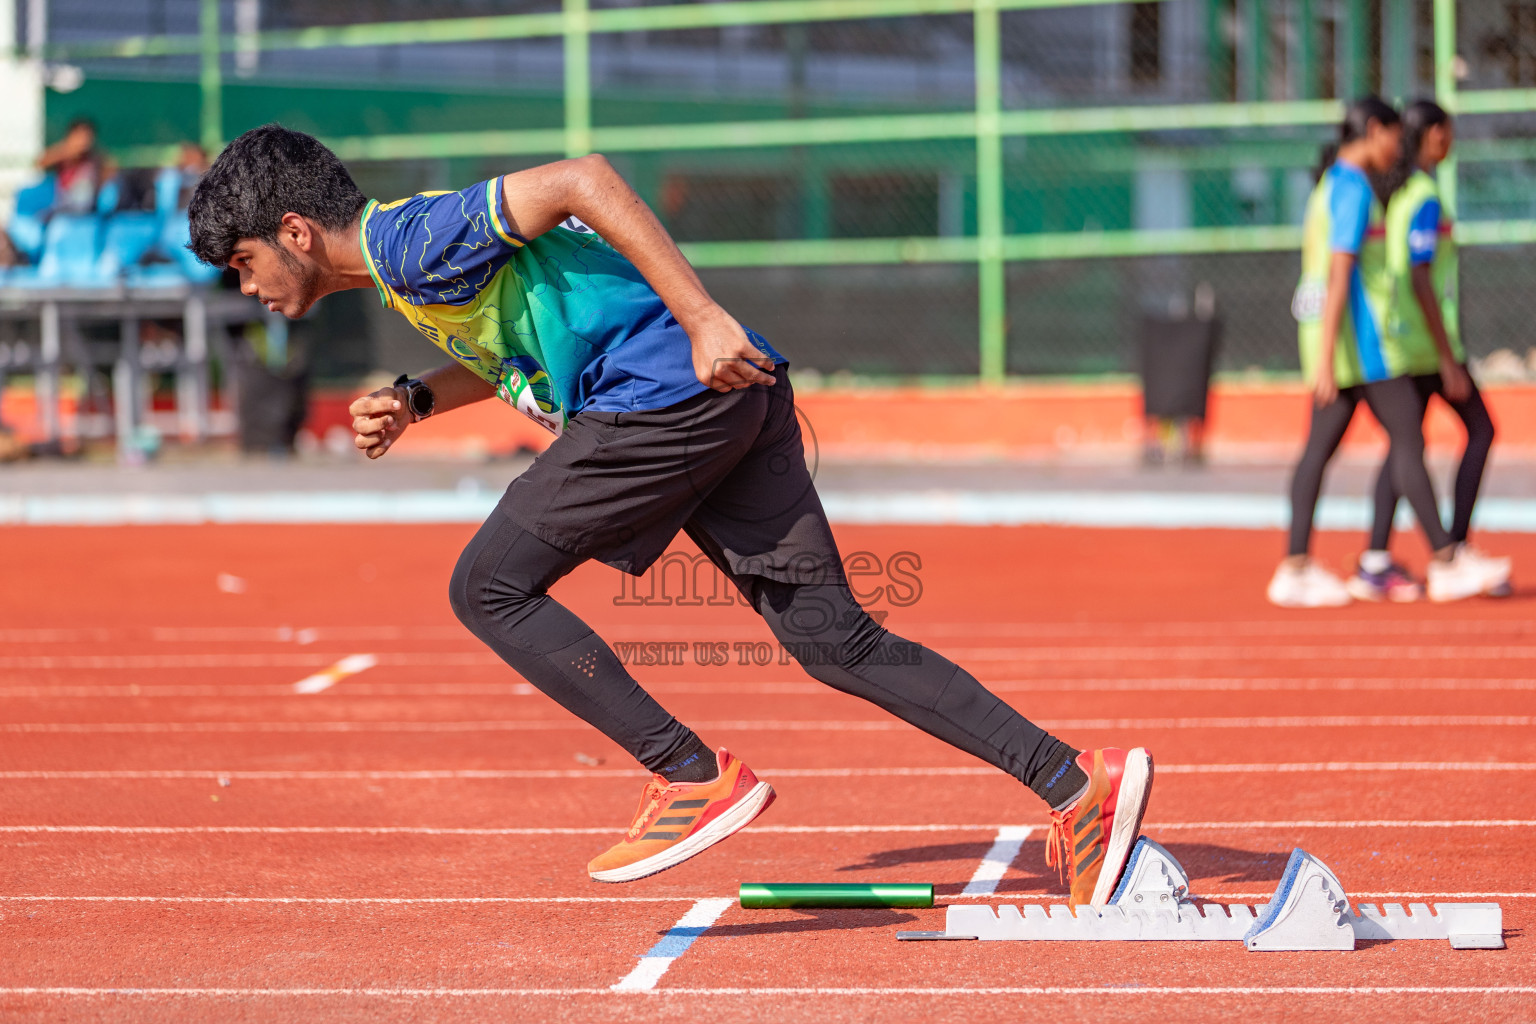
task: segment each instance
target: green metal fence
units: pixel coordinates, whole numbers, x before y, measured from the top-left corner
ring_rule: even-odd
[[[493,173],[551,157],[601,151],[614,158],[661,214],[716,293],[744,320],[780,339],[802,365],[904,375],[976,375],[990,383],[1018,373],[1104,372],[1125,368],[1133,315],[1152,296],[1181,296],[1196,282],[1214,283],[1229,330],[1228,366],[1289,367],[1295,331],[1287,316],[1308,167],[1346,97],[1374,89],[1407,98],[1431,69],[1437,100],[1458,116],[1464,141],[1442,171],[1442,190],[1454,204],[1460,180],[1470,183],[1458,236],[1504,267],[1536,243],[1536,210],[1526,198],[1535,156],[1536,88],[1459,88],[1457,0],[1151,0],[749,0],[614,7],[580,0],[520,13],[228,31],[218,0],[202,0],[199,32],[57,43],[49,57],[111,69],[195,59],[198,134],[209,148],[271,115],[275,87],[288,87],[287,109],[342,104],[337,84],[271,83],[260,97],[228,71],[233,52],[308,53],[541,39],[559,43],[559,82],[516,91],[515,116],[497,113],[499,96],[460,96],[414,116],[382,104],[365,131],[316,122],[314,127],[365,182],[408,179]],[[879,25],[915,25],[924,38],[970,49],[972,86],[962,105],[944,96],[879,102],[801,88],[786,101],[758,102],[751,96],[668,96],[666,89],[609,88],[595,77],[594,47],[622,47],[641,37],[716,46],[731,31],[769,32],[765,46],[790,64],[856,30],[865,52]],[[1111,102],[1057,88],[1056,102],[1040,106],[1020,79],[1032,65],[1051,62],[1052,18],[1075,9],[1114,13],[1101,31],[1126,33],[1124,81]],[[1198,94],[1152,87],[1168,76],[1169,32],[1201,35]],[[153,163],[167,156],[166,141],[135,140],[116,147],[124,163]],[[115,87],[126,98],[155,74],[133,73]],[[389,6],[355,2],[321,5],[335,15]],[[1174,200],[1167,227],[1157,221],[1165,194]]]

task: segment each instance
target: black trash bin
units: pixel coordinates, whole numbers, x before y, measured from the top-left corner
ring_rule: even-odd
[[[1220,321],[1214,317],[1190,317],[1142,316],[1139,327],[1139,359],[1146,430],[1143,457],[1148,464],[1160,464],[1174,457],[1190,463],[1202,462],[1209,389],[1220,333]]]
[[[296,437],[306,417],[309,379],[307,360],[298,348],[288,344],[286,324],[277,323],[271,331],[266,324],[254,323],[246,326],[234,349],[238,433],[241,450],[247,453],[286,456],[294,451]]]

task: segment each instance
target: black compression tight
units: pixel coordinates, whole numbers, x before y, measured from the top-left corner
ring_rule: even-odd
[[[1407,497],[1432,549],[1438,551],[1452,543],[1440,521],[1432,487],[1423,459],[1422,404],[1412,378],[1405,376],[1341,390],[1335,401],[1324,407],[1314,407],[1306,448],[1294,471],[1291,488],[1292,513],[1288,553],[1292,556],[1305,555],[1309,549],[1314,517],[1325,468],[1340,443],[1360,401],[1364,401],[1389,435],[1388,471],[1396,491]]]
[[[1445,397],[1440,374],[1412,377],[1421,402],[1420,413],[1421,418],[1431,396],[1439,393],[1462,421],[1468,434],[1466,444],[1454,483],[1454,512],[1449,535],[1452,542],[1461,543],[1467,541],[1472,515],[1495,434],[1494,425],[1481,395],[1474,382],[1467,399],[1457,402]],[[1393,520],[1399,496],[1388,465],[1384,463],[1378,476],[1375,494],[1375,511],[1370,547],[1375,550],[1386,550],[1390,542]]]
[[[1063,761],[1076,752],[1017,714],[960,667],[929,650],[887,632],[859,606],[846,584],[787,584],[756,576],[731,576],[788,651],[816,680],[874,703],[924,731],[1015,776],[1053,805],[1062,797],[1048,789]],[[450,601],[461,622],[533,685],[609,737],[652,772],[696,741],[694,733],[660,706],[627,671],[610,647],[582,620],[547,594],[548,588],[584,560],[547,544],[495,511],[465,549],[452,576]]]

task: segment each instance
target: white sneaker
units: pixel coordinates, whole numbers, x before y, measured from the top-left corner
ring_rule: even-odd
[[[1460,544],[1450,562],[1432,561],[1427,572],[1428,594],[1431,601],[1444,602],[1459,600],[1508,588],[1512,562],[1507,558],[1489,556],[1466,544]]]
[[[1267,595],[1271,603],[1283,607],[1306,608],[1335,607],[1349,604],[1352,599],[1344,581],[1313,561],[1309,560],[1299,567],[1285,561],[1278,567],[1268,586]]]

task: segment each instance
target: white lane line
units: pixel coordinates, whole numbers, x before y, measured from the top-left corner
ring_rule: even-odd
[[[981,680],[987,688],[999,692],[1058,692],[1064,689],[1113,692],[1214,691],[1264,692],[1269,691],[1338,691],[1469,690],[1522,691],[1536,689],[1536,678],[1508,679],[1440,677],[1425,678],[1399,677],[1325,677],[1303,678],[1264,677],[1247,678],[1235,677],[1124,678],[1104,679],[1067,677],[1055,678],[1042,677],[1037,679]],[[647,682],[646,689],[661,689]]]
[[[270,897],[248,896],[124,896],[102,895],[0,895],[0,902],[220,904],[325,905],[351,905],[602,904],[622,903],[629,904],[694,903],[707,898],[693,896],[599,897],[545,896],[513,897]],[[1468,892],[1394,891],[1364,891],[1348,893],[1352,900],[1393,899],[1431,900],[1536,899],[1536,892],[1472,891]],[[1061,892],[1010,892],[1005,894],[987,893],[972,895],[964,893],[936,896],[938,903],[953,900],[978,898],[1001,902],[1060,899]],[[1242,900],[1263,902],[1270,896],[1270,892],[1202,893],[1197,898],[1204,900]],[[735,900],[731,897],[719,897],[729,903]]]
[[[915,636],[972,636],[1041,639],[1107,638],[1271,638],[1290,640],[1312,636],[1359,636],[1373,639],[1384,635],[1437,636],[1536,635],[1536,622],[1519,619],[1468,619],[1334,620],[1293,618],[1284,620],[1151,622],[926,622],[901,620],[901,630]],[[311,643],[321,641],[345,643],[428,640],[467,641],[467,632],[460,626],[372,626],[338,625],[299,629],[281,625],[244,627],[0,628],[0,643],[64,644],[101,643],[141,640],[164,643]],[[614,623],[603,632],[619,639],[695,639],[700,629],[718,629],[722,623],[715,619],[688,621],[676,616],[665,623]],[[769,634],[738,624],[732,627],[765,639]]]
[[[631,972],[612,986],[614,991],[635,992],[652,990],[674,962],[686,952],[691,945],[713,925],[734,901],[729,898],[707,898],[698,900],[650,950],[639,958],[639,962]]]
[[[286,698],[294,693],[294,686],[286,684],[205,684],[171,685],[153,684],[75,685],[67,684],[0,687],[0,698],[45,698],[54,699],[77,698],[167,698],[208,697],[226,700],[233,698]],[[353,683],[340,692],[349,697],[410,696],[458,696],[481,697],[530,696],[540,692],[528,683],[380,684]],[[720,687],[720,692],[770,693],[775,691],[744,686],[739,688]],[[664,687],[647,686],[653,692],[664,691]],[[817,686],[807,683],[806,690],[816,692]]]
[[[997,646],[970,648],[939,648],[944,655],[961,663],[976,662],[1094,662],[1223,661],[1248,662],[1256,660],[1313,661],[1384,661],[1396,663],[1445,659],[1462,663],[1536,659],[1536,645],[1314,645],[1276,644],[1268,645],[1100,646]],[[0,669],[86,669],[94,671],[119,670],[323,666],[329,655],[317,652],[285,653],[228,653],[109,655],[0,655]],[[502,662],[489,651],[445,651],[437,652],[396,652],[379,655],[380,665],[418,667],[503,666]],[[782,665],[792,664],[781,651]]]
[[[292,691],[301,694],[316,694],[328,689],[343,678],[360,673],[377,665],[379,661],[375,655],[366,653],[348,655],[321,672],[305,677],[292,685]]]
[[[1536,645],[1469,646],[1433,645],[1278,645],[1253,645],[1165,646],[998,647],[940,649],[945,656],[960,663],[975,661],[1038,661],[1067,662],[1134,661],[1140,663],[1163,661],[1245,661],[1257,660],[1310,661],[1380,660],[1396,662],[1445,659],[1463,662],[1536,658]]]
[[[992,845],[985,855],[960,896],[982,896],[994,893],[999,883],[1019,853],[1023,843],[1033,831],[1032,826],[1006,826],[999,829]]]
[[[1064,689],[1101,692],[1221,692],[1486,691],[1520,692],[1536,690],[1536,679],[1437,678],[1126,678],[1104,679],[1044,677],[1026,680],[981,680],[988,689],[998,693],[1054,693]],[[293,687],[279,684],[147,684],[126,683],[97,685],[49,684],[0,687],[0,699],[33,698],[261,698],[290,696]],[[349,685],[342,693],[350,697],[407,696],[532,696],[540,692],[528,683],[460,683],[442,684],[374,683]],[[820,683],[754,682],[700,683],[647,681],[644,688],[655,694],[833,696],[835,692]]]
[[[613,833],[612,827],[503,827],[371,826],[129,826],[107,825],[8,825],[0,825],[0,833],[25,833],[163,835],[253,834],[258,835],[422,835],[437,836],[606,835]],[[1309,820],[1170,822],[1147,822],[1145,831],[1233,831],[1250,830],[1456,828],[1536,828],[1536,819],[1387,820]],[[869,834],[892,833],[992,832],[1011,826],[1000,824],[906,824],[898,825],[773,825],[749,826],[743,831],[766,834]]]
[[[697,902],[708,898],[692,896],[615,896],[593,897],[553,896],[508,897],[291,897],[179,896],[0,895],[0,902],[66,902],[228,904],[410,905],[455,904],[541,904],[548,903],[591,904],[635,903],[639,904]]]
[[[597,780],[647,777],[649,773],[638,769],[436,769],[410,770],[28,770],[0,771],[0,780],[178,780],[223,779],[265,781],[330,780],[542,780],[546,779]],[[1331,771],[1380,772],[1536,772],[1536,762],[1310,762],[1304,763],[1158,764],[1159,774],[1281,774]],[[981,766],[945,767],[797,768],[764,768],[758,771],[759,776],[822,778],[875,777],[919,777],[940,781],[947,776],[1006,776],[997,769]]]
[[[573,988],[201,988],[141,987],[0,987],[0,995],[99,998],[203,997],[208,998],[298,997],[356,998],[360,997],[445,999],[449,998],[569,997],[579,995],[632,997],[729,996],[1090,996],[1132,998],[1151,996],[1245,995],[1258,996],[1291,995],[1478,995],[1491,996],[1536,994],[1536,986],[1137,986],[1104,985],[1098,986],[980,987],[686,987],[649,989]]]
[[[419,722],[357,721],[204,722],[0,723],[0,733],[346,733],[350,732],[453,733],[545,731],[586,731],[592,727],[574,718],[551,720],[454,721]],[[1339,716],[1284,716],[1082,719],[1036,719],[1037,724],[1052,731],[1091,730],[1287,729],[1399,727],[1529,727],[1536,724],[1536,715],[1437,715],[1431,716],[1343,715]],[[906,731],[912,727],[896,719],[874,720],[751,720],[703,721],[690,723],[696,730],[873,732]]]

